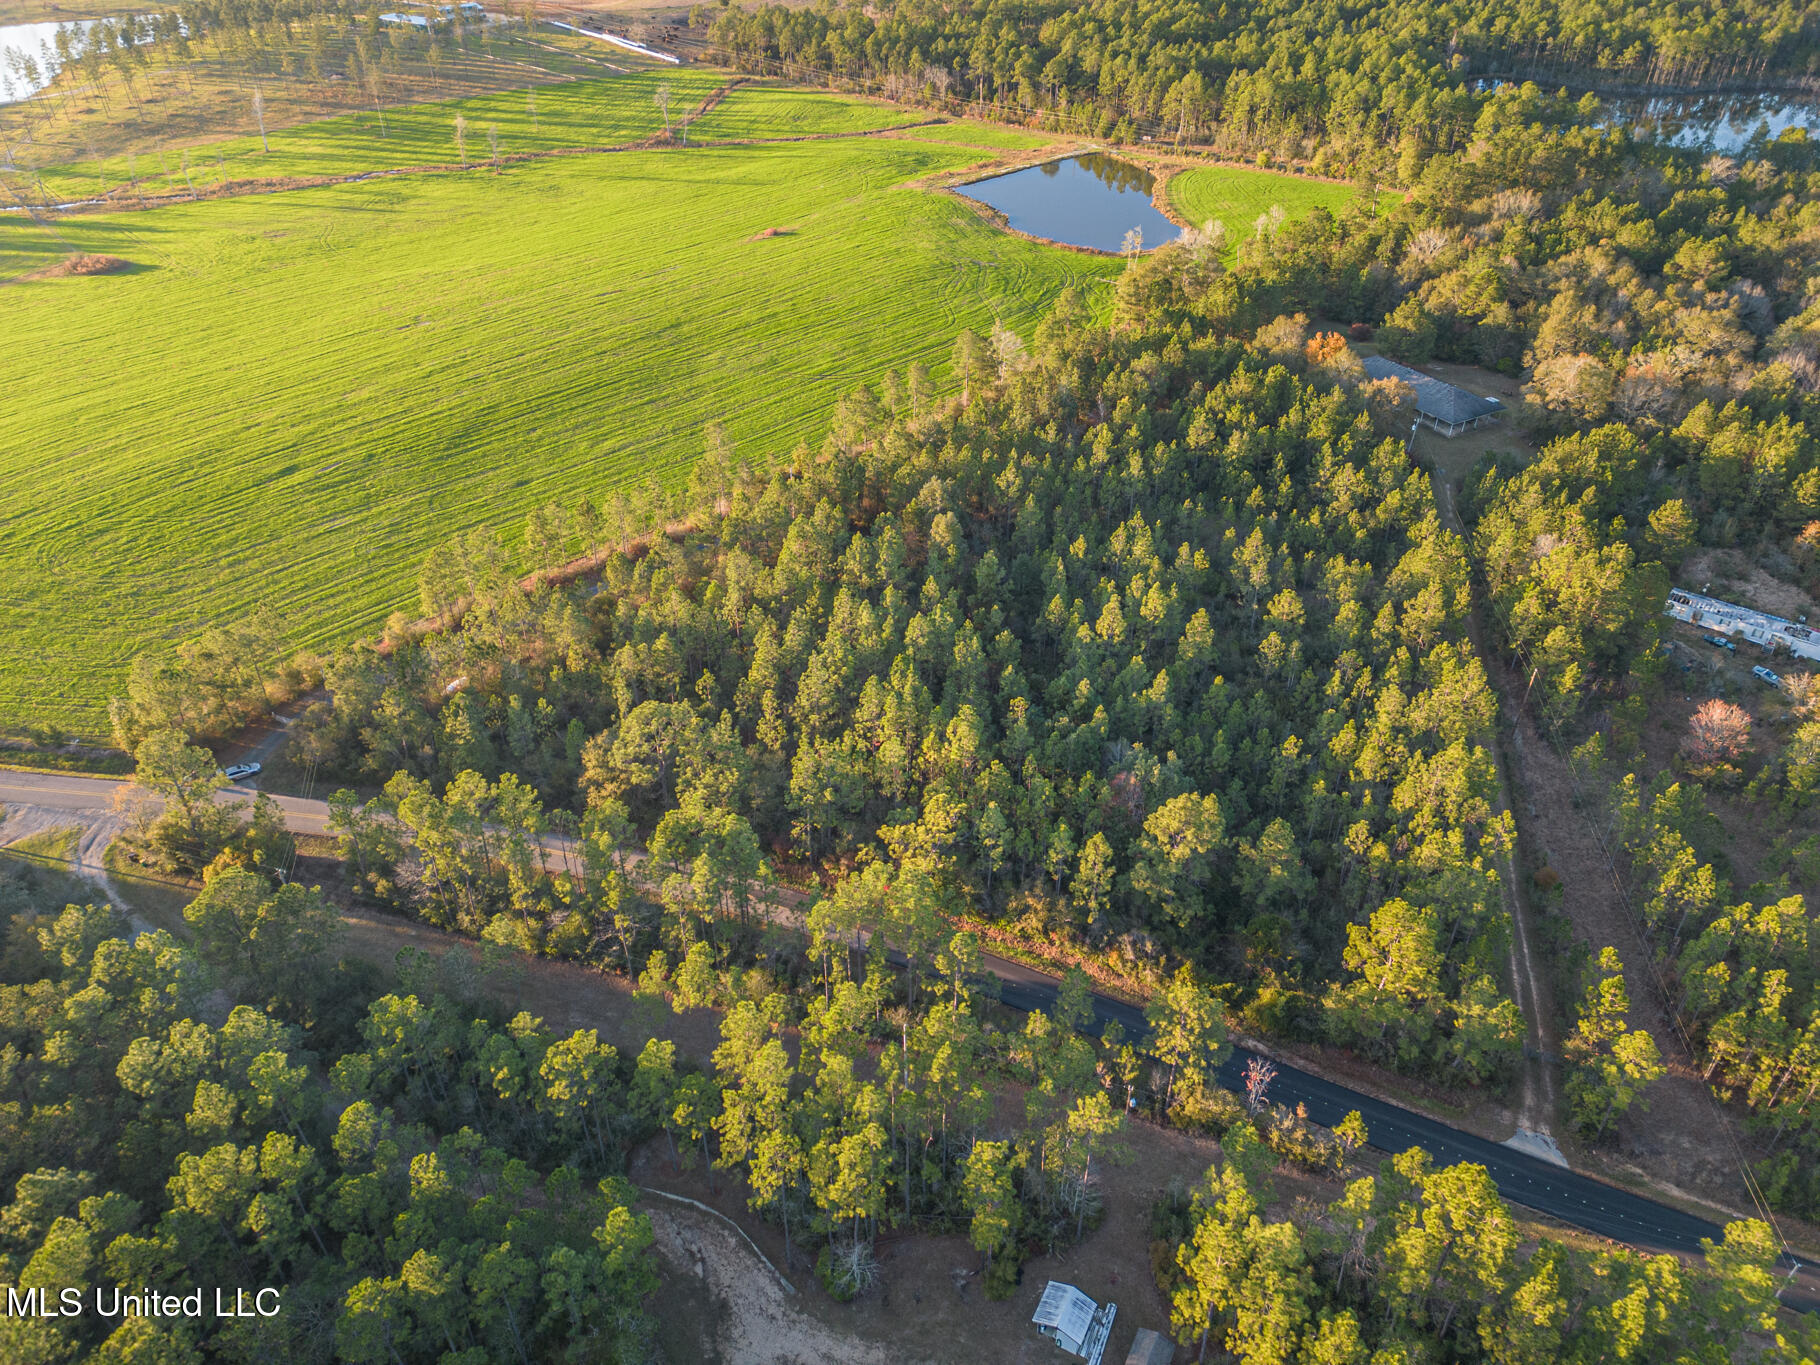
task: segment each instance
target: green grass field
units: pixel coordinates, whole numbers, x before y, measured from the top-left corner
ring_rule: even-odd
[[[12,399],[0,408],[0,720],[104,733],[106,701],[134,653],[270,603],[293,628],[292,645],[320,646],[376,629],[392,609],[414,607],[416,569],[430,546],[471,525],[495,524],[513,544],[530,506],[680,472],[700,449],[704,423],[721,418],[740,449],[766,457],[818,436],[840,394],[917,359],[939,366],[961,327],[1029,329],[1064,284],[1109,279],[1118,262],[1046,249],[997,232],[946,197],[902,187],[906,181],[976,160],[970,149],[903,139],[865,139],[557,157],[489,171],[396,177],[108,215],[63,217],[50,229],[0,218],[0,276],[77,251],[114,254],[135,264],[131,273],[18,282],[0,288],[0,381]],[[623,108],[649,107],[649,79],[626,77]]]
[[[618,145],[654,137],[665,125],[654,98],[660,86],[670,90],[670,123],[680,136],[683,119],[729,79],[718,72],[684,68],[595,78],[445,101],[387,108],[383,116],[368,110],[268,131],[269,151],[256,134],[204,143],[191,147],[187,176],[178,150],[77,160],[40,171],[44,188],[57,200],[77,200],[135,183],[143,193],[186,196],[192,188],[204,194],[222,183],[258,179],[339,176],[403,167],[461,164],[454,126],[457,115],[466,120],[466,158],[471,164],[490,160],[489,131],[497,134],[500,155]],[[754,85],[737,88],[687,129],[690,143],[873,131],[917,121],[919,114],[885,105],[817,96],[783,88]],[[13,182],[23,188],[29,179],[16,170]]]
[[[1250,235],[1257,218],[1279,204],[1292,220],[1320,207],[1337,214],[1356,193],[1351,186],[1276,172],[1225,166],[1209,166],[1182,172],[1169,180],[1166,191],[1171,204],[1181,216],[1197,227],[1211,220],[1224,222],[1230,243]],[[1380,194],[1380,210],[1398,196]]]
[[[926,116],[903,108],[854,100],[812,98],[792,89],[761,85],[741,86],[689,127],[690,141],[707,141],[758,138],[774,139],[826,134],[871,131],[917,121]]]
[[[949,123],[907,130],[902,136],[937,142],[964,144],[968,146],[998,150],[1028,150],[1045,146],[1056,140],[1050,135],[1018,131],[972,120],[958,120]]]

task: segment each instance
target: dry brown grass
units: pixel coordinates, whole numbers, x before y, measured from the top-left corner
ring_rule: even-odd
[[[15,282],[81,276],[91,276],[122,272],[133,267],[131,262],[119,257],[103,254],[76,254],[56,264],[16,277]]]
[[[1700,590],[1710,585],[1711,595],[1791,620],[1820,612],[1813,598],[1800,587],[1773,576],[1738,551],[1726,549],[1705,549],[1689,557],[1682,566],[1678,579],[1682,586]]]
[[[334,34],[322,79],[309,78],[302,36],[296,49],[271,55],[292,68],[288,74],[251,72],[238,58],[217,56],[205,42],[190,59],[166,64],[160,58],[136,74],[131,85],[111,67],[93,84],[78,70],[66,71],[51,88],[30,101],[0,108],[12,129],[21,164],[41,167],[134,155],[143,174],[167,177],[178,173],[178,159],[185,148],[195,154],[200,179],[210,143],[258,134],[250,100],[256,84],[265,98],[265,125],[270,132],[373,109],[371,93],[359,82],[337,73],[353,43],[351,34]],[[488,44],[478,34],[434,72],[422,61],[399,62],[387,70],[381,103],[387,107],[456,99],[610,73],[624,68],[606,61],[586,39],[545,32],[530,39],[515,31],[499,31]]]

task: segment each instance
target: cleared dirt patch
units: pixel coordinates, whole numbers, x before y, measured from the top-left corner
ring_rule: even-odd
[[[1820,611],[1813,598],[1799,587],[1775,577],[1735,550],[1707,549],[1687,558],[1677,578],[1683,586],[1709,585],[1713,596],[1791,620]]]
[[[677,1263],[659,1226],[659,1244],[672,1268],[657,1306],[668,1339],[681,1331],[670,1319],[703,1312],[700,1296],[705,1289],[713,1300],[714,1350],[702,1360],[733,1362],[883,1361],[937,1365],[1048,1365],[1061,1358],[1028,1321],[1048,1280],[1059,1278],[1120,1307],[1105,1359],[1122,1360],[1140,1326],[1167,1332],[1170,1312],[1151,1275],[1149,1216],[1154,1201],[1176,1181],[1192,1188],[1218,1157],[1218,1145],[1206,1138],[1134,1123],[1121,1135],[1129,1160],[1103,1169],[1104,1221],[1078,1246],[1058,1255],[1028,1259],[1017,1291],[1002,1303],[986,1299],[979,1277],[980,1258],[963,1234],[925,1235],[886,1231],[878,1241],[881,1278],[878,1287],[849,1304],[835,1303],[823,1292],[809,1267],[816,1248],[795,1247],[794,1296],[784,1294],[763,1265],[730,1231],[659,1198],[641,1204],[654,1219],[689,1225],[707,1268],[690,1252]],[[783,1265],[782,1231],[748,1212],[742,1184],[716,1172],[712,1191],[702,1169],[677,1171],[661,1138],[645,1146],[635,1157],[631,1176],[641,1185],[697,1199],[736,1221],[778,1267]],[[1278,1172],[1276,1217],[1299,1197],[1328,1202],[1339,1193],[1335,1183]],[[778,1334],[754,1348],[752,1330],[761,1322]]]
[[[790,1365],[810,1361],[841,1361],[859,1365],[886,1365],[909,1360],[821,1322],[803,1309],[800,1295],[786,1294],[729,1227],[708,1216],[661,1200],[646,1205],[667,1274],[657,1308],[668,1338],[683,1336],[686,1324],[672,1320],[686,1315],[695,1330],[695,1347],[704,1361],[749,1362],[753,1365]],[[672,1289],[680,1291],[680,1304],[670,1304]]]
[[[104,254],[82,253],[70,257],[56,264],[19,276],[19,281],[31,281],[70,277],[103,275],[123,272],[132,268],[132,262],[119,257]]]

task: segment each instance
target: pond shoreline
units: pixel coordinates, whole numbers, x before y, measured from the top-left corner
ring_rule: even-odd
[[[1159,207],[1154,199],[1158,175],[1142,157],[1124,156],[1096,144],[1044,148],[1039,155],[1017,159],[1016,163],[971,167],[942,186],[951,193],[990,210],[986,217],[997,229],[1037,242],[1106,257],[1125,257],[1177,241],[1185,224]]]
[[[1042,165],[1102,150],[1097,144],[1046,146],[1019,153],[1010,153],[954,171],[940,173],[922,182],[909,182],[915,186],[947,195],[972,211],[998,231],[1041,245],[1098,257],[1116,257],[1119,253],[1061,241],[1013,227],[1004,213],[981,200],[963,192],[962,186],[975,184]]]

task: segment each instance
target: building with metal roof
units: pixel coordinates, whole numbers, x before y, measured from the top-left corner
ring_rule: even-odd
[[[1736,636],[1759,645],[1772,654],[1781,648],[1796,658],[1820,661],[1820,633],[1807,625],[1677,588],[1671,591],[1665,607],[1666,614],[1704,629],[1708,629],[1728,637]]]
[[[1372,380],[1395,379],[1409,385],[1415,394],[1418,420],[1445,436],[1451,437],[1497,419],[1505,410],[1501,400],[1491,396],[1483,397],[1384,357],[1371,356],[1362,358],[1363,369]]]
[[[1126,1358],[1125,1365],[1173,1365],[1175,1350],[1174,1344],[1170,1339],[1151,1329],[1139,1329]]]
[[[1065,1350],[1095,1365],[1100,1365],[1117,1309],[1117,1304],[1099,1305],[1076,1287],[1062,1282],[1049,1281],[1031,1320],[1042,1334],[1051,1337]]]

